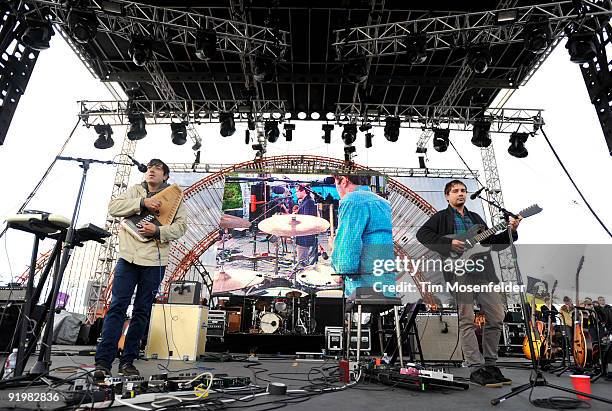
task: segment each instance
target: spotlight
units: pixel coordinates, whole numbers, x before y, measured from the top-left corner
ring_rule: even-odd
[[[491,56],[489,52],[486,48],[472,48],[468,53],[468,63],[474,72],[481,74],[487,71],[488,68],[492,61]]]
[[[347,78],[349,82],[354,84],[358,84],[362,83],[366,81],[368,77],[368,71],[367,62],[365,56],[355,60],[349,61],[346,67],[347,69]]]
[[[253,75],[256,82],[267,83],[272,81],[274,77],[274,67],[271,60],[260,56],[255,58],[254,67],[254,71]]]
[[[371,133],[366,133],[365,136],[365,148],[371,148],[372,146],[372,142],[373,134]]]
[[[249,113],[247,116],[247,120],[248,130],[254,131],[256,128],[256,124],[252,113]]]
[[[187,139],[187,135],[186,124],[185,122],[176,123],[172,122],[171,125],[171,135],[172,143],[176,145],[182,145],[186,143]]]
[[[113,133],[111,126],[106,124],[98,124],[94,125],[94,129],[98,136],[98,137],[94,143],[94,147],[98,149],[107,149],[113,147],[114,142],[111,136]]]
[[[219,115],[220,128],[220,132],[221,136],[226,137],[233,135],[236,130],[235,127],[235,122],[234,118],[233,113],[229,112],[220,112]]]
[[[551,31],[548,22],[535,22],[526,24],[523,30],[524,36],[524,48],[536,54],[540,54],[546,50],[551,40]]]
[[[406,49],[406,55],[408,59],[408,64],[420,64],[425,62],[427,58],[426,47],[426,38],[424,34],[410,34],[405,37]]]
[[[247,146],[250,142],[250,133],[249,129],[246,129],[245,132],[245,144],[247,144]]]
[[[285,137],[286,141],[292,141],[292,133],[295,129],[295,124],[286,124],[284,125]]]
[[[509,140],[511,144],[508,149],[508,153],[513,156],[519,158],[524,158],[528,156],[528,152],[525,146],[525,142],[526,142],[530,134],[526,133],[513,132]]]
[[[568,40],[566,46],[570,55],[570,61],[580,64],[586,63],[592,61],[597,55],[597,50],[593,33],[587,32],[577,32],[570,35]]]
[[[348,123],[343,126],[343,130],[341,135],[342,139],[346,145],[350,145],[354,143],[356,139],[357,129],[357,125],[354,123]]]
[[[196,141],[192,147],[192,150],[196,152],[197,152],[198,159],[199,159],[199,155],[201,147],[201,141],[199,140],[197,141]],[[198,161],[199,164],[199,160]]]
[[[264,124],[264,133],[268,142],[273,143],[275,143],[278,139],[280,135],[280,132],[278,128],[278,121],[274,121],[270,120],[272,121],[266,121]]]
[[[68,18],[68,24],[71,32],[77,42],[81,44],[85,44],[94,39],[97,33],[98,23],[96,16],[93,12],[89,12],[76,9],[71,9]]]
[[[351,145],[348,145],[344,147],[344,150],[345,162],[350,162],[352,158],[354,153],[356,152],[356,148],[355,147]]]
[[[323,124],[322,127],[323,133],[324,131],[324,136],[321,138],[323,139],[325,144],[330,144],[331,140],[331,132],[334,128],[334,125],[332,124]]]
[[[195,51],[196,57],[202,60],[207,60],[213,58],[216,52],[217,39],[216,30],[203,29],[205,30],[200,30],[196,33],[195,46]]]
[[[387,140],[391,142],[395,142],[398,140],[400,129],[400,117],[387,117],[385,120],[384,135]]]
[[[51,22],[47,21],[33,20],[27,20],[26,27],[21,39],[24,45],[34,50],[41,51],[49,48],[50,46],[49,42],[54,33]]]
[[[151,41],[147,39],[141,38],[134,38],[131,42],[128,50],[128,54],[132,59],[132,60],[135,65],[140,67],[145,65],[152,57],[152,48]]]
[[[129,113],[128,116],[128,120],[130,124],[130,129],[127,134],[127,138],[132,141],[143,139],[147,134],[145,127],[146,121],[143,113]]]
[[[512,10],[505,9],[507,10],[502,10],[496,11],[495,16],[496,14],[496,20],[497,24],[502,25],[514,23],[517,20],[518,16],[518,11],[516,10],[510,9]]]
[[[434,129],[433,146],[435,150],[439,152],[446,152],[449,144],[449,139],[450,129]]]
[[[488,147],[491,143],[489,132],[491,125],[490,121],[481,120],[477,120],[473,126],[473,136],[471,140],[472,144],[478,147],[483,148]]]

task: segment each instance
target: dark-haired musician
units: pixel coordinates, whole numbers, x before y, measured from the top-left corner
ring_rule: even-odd
[[[139,233],[146,237],[153,237],[155,241],[141,242],[123,229],[119,234],[119,259],[115,267],[110,308],[105,317],[100,341],[96,350],[94,378],[100,380],[110,375],[110,370],[116,355],[118,343],[129,304],[136,289],[131,319],[119,365],[119,374],[126,376],[140,375],[132,363],[137,357],[142,339],[149,320],[153,301],[163,277],[168,258],[169,242],[181,237],[186,232],[186,213],[182,201],[171,224],[159,227],[153,223],[143,222]],[[109,213],[115,217],[128,217],[146,210],[153,212],[159,210],[162,202],[150,197],[168,187],[169,167],[160,159],[152,159],[148,164],[143,183],[132,186],[125,192],[109,203]]]
[[[496,366],[497,354],[504,316],[503,305],[499,294],[492,292],[470,293],[458,293],[459,330],[463,353],[471,371],[470,380],[484,386],[495,387],[511,383],[510,379],[506,378]],[[465,206],[467,191],[466,185],[458,180],[453,180],[445,185],[444,193],[449,205],[446,209],[437,212],[419,229],[416,235],[418,240],[427,247],[443,256],[449,256],[451,251],[462,251],[465,245],[464,241],[444,237],[450,234],[465,234],[474,224],[487,225],[478,214],[468,210]],[[483,271],[467,273],[461,277],[445,275],[447,282],[456,281],[463,283],[478,284],[499,283],[490,254],[483,257]],[[473,300],[479,304],[486,320],[483,332],[483,353],[480,352],[475,332]],[[496,251],[506,248],[509,242],[507,232],[502,232],[489,238],[487,242]],[[520,220],[509,219],[513,233],[513,238],[517,238],[516,230]]]

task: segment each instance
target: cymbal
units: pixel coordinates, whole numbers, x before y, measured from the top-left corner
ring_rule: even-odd
[[[270,308],[270,303],[264,300],[257,300],[255,303],[255,308],[260,311],[267,310],[271,309]]]
[[[275,215],[264,220],[258,224],[259,229],[266,233],[286,237],[292,237],[318,234],[326,231],[330,225],[328,221],[322,218],[308,215],[290,214],[284,215]]]
[[[227,214],[223,214],[220,220],[220,228],[225,229],[251,228],[251,222],[242,218]]]
[[[218,272],[214,274],[213,288],[212,292],[215,294],[238,290],[255,285],[263,282],[264,278],[260,273],[252,270],[228,268],[223,271]]]
[[[291,291],[284,295],[288,298],[300,298],[302,296],[302,292],[298,291]]]

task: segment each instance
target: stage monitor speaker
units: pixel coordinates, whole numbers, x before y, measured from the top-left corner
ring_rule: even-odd
[[[463,360],[461,345],[458,341],[458,319],[456,313],[442,314],[444,315],[425,313],[423,314],[418,314],[416,322],[418,333],[420,340],[423,357],[425,361],[437,362],[448,361],[459,362]]]
[[[168,359],[190,361],[196,361],[200,355],[205,354],[208,314],[208,308],[203,306],[174,304],[154,304],[152,308],[145,357],[152,359]]]
[[[171,283],[168,298],[168,304],[190,304],[199,305],[201,293],[201,283],[193,281],[179,281]]]

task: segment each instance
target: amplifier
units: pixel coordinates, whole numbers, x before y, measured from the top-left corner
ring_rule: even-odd
[[[26,296],[26,287],[20,287],[22,286],[14,287],[10,287],[2,286],[0,289],[0,302],[25,302]]]
[[[188,304],[199,305],[201,290],[201,283],[193,281],[179,281],[171,283],[168,298],[168,304]]]
[[[207,338],[212,337],[224,337],[225,332],[226,316],[226,311],[220,310],[210,310],[208,318],[208,325]]]
[[[343,348],[343,332],[342,327],[332,327],[326,326],[325,331],[326,349],[331,352],[334,351],[341,351]]]
[[[458,340],[458,319],[456,313],[436,314],[432,314],[427,313],[417,315],[416,323],[424,361],[463,361],[461,344]]]

